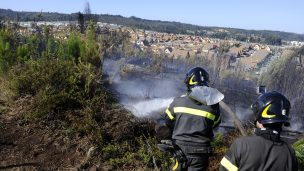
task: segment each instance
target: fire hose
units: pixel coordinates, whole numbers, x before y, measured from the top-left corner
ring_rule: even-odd
[[[233,120],[235,125],[244,137],[245,136],[247,135],[245,130],[242,124],[235,113],[234,113],[228,105],[222,101],[219,104],[222,109],[229,114],[229,115]]]

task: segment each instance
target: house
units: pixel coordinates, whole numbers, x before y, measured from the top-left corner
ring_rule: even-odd
[[[270,52],[271,52],[271,50],[269,46],[265,46],[265,48],[264,49]]]
[[[139,40],[137,40],[136,43],[137,46],[144,46],[144,45],[143,41]]]
[[[291,41],[290,44],[293,46],[303,46],[304,44],[304,42],[295,41]]]
[[[165,48],[165,52],[164,50],[165,54],[171,54],[173,52],[173,48],[172,47],[169,47]]]
[[[253,46],[253,49],[256,51],[261,49],[259,45],[257,44]]]

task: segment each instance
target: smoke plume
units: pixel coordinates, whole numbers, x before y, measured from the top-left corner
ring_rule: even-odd
[[[173,100],[176,97],[186,93],[186,89],[183,82],[185,74],[185,69],[182,69],[174,64],[166,65],[168,66],[162,73],[158,74],[153,73],[148,75],[145,70],[151,63],[150,59],[142,58],[134,58],[129,61],[123,58],[119,60],[105,59],[103,67],[104,73],[106,74],[111,87],[118,95],[120,103],[122,104],[138,118],[147,118],[154,119],[159,117],[165,110]],[[237,116],[242,122],[252,120],[253,116],[250,107],[240,102],[234,102],[234,105],[228,106],[235,112]],[[234,121],[223,112],[222,115],[222,125],[227,126],[234,126]],[[303,123],[293,118],[290,130],[303,130]],[[140,72],[123,73],[123,69],[127,64],[135,68]]]
[[[116,91],[119,97],[120,102],[137,117],[142,118],[155,118],[159,117],[159,114],[163,113],[166,108],[172,102],[174,97],[180,96],[182,94],[186,91],[184,86],[183,81],[178,79],[175,73],[173,77],[169,74],[156,75],[136,74],[136,76],[129,75],[121,76],[121,69],[124,65],[125,60],[116,61],[108,59],[104,61],[104,71],[107,75],[112,88]]]

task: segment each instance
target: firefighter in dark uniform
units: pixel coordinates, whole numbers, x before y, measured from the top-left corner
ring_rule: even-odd
[[[297,161],[294,150],[285,142],[280,139],[280,135],[283,125],[288,126],[290,125],[288,118],[290,107],[290,102],[285,96],[277,92],[273,91],[259,96],[256,102],[251,106],[256,118],[256,127],[253,136],[242,137],[238,139],[233,143],[221,162],[220,171],[234,171],[238,170],[255,171],[297,171]]]
[[[171,139],[174,149],[177,153],[174,165],[172,166],[171,170],[205,171],[208,166],[208,159],[212,151],[210,143],[213,137],[213,128],[219,125],[221,121],[219,103],[225,96],[217,90],[208,86],[209,80],[209,75],[203,68],[197,67],[189,71],[186,76],[185,83],[187,86],[187,94],[174,99],[173,101],[162,116],[158,121],[155,128],[157,135],[163,139]]]

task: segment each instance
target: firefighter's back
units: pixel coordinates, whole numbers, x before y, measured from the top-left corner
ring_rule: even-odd
[[[237,140],[234,144],[239,147],[235,152],[236,156],[235,156],[239,163],[239,170],[265,171],[290,171],[294,170],[296,164],[294,160],[295,159],[293,149],[292,151],[288,144],[280,140],[274,141],[276,140],[269,139],[259,136],[253,136],[249,137],[243,137]]]

